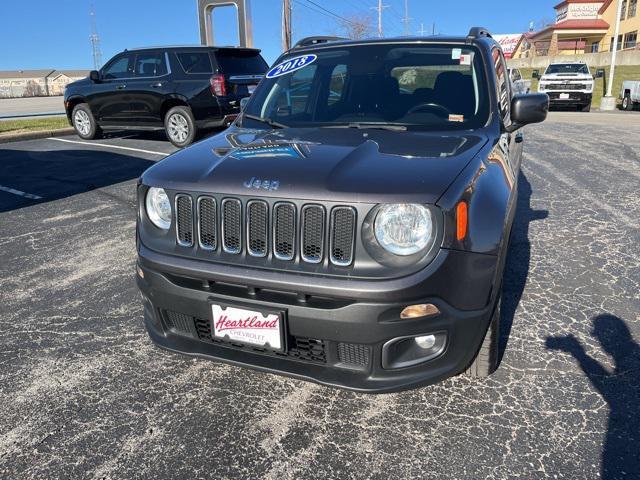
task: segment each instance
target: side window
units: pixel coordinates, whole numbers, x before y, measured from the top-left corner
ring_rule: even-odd
[[[185,73],[189,74],[202,73],[213,73],[210,57],[208,52],[182,52],[176,54],[179,61]]]
[[[345,64],[341,64],[335,66],[331,74],[327,103],[328,106],[331,106],[339,102],[342,98],[347,76],[347,68]]]
[[[133,77],[132,55],[123,55],[116,58],[105,67],[102,74],[103,78],[108,80],[111,79],[128,78]]]
[[[168,72],[165,63],[165,59],[163,53],[141,53],[136,55],[135,68],[135,77],[152,77],[164,75]]]
[[[494,48],[492,52],[492,56],[494,63],[496,75],[497,99],[498,99],[500,114],[504,121],[508,120],[510,113],[510,104],[511,100],[510,87],[510,83],[507,76],[507,70],[503,56],[499,49]]]
[[[522,79],[521,75],[518,69],[513,69],[512,72],[512,79],[514,82]]]

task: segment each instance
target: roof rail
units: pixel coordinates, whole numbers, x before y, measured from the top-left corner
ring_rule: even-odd
[[[489,31],[486,28],[482,27],[472,27],[469,32],[467,36],[467,40],[470,41],[475,39],[484,37],[493,38]]]
[[[311,37],[306,37],[300,40],[294,45],[293,49],[298,48],[316,45],[318,44],[331,42],[333,41],[348,40],[347,38],[334,36],[309,36]]]

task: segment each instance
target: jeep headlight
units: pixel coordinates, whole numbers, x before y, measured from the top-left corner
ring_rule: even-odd
[[[379,244],[388,252],[401,256],[406,256],[418,253],[431,244],[434,236],[434,220],[430,209],[423,205],[415,204],[388,204],[380,208],[375,219],[374,226],[375,237]]]
[[[147,191],[145,204],[147,215],[153,224],[160,229],[167,230],[170,228],[172,216],[170,200],[163,188],[152,187]]]

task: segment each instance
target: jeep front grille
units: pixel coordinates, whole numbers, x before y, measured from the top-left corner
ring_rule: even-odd
[[[297,261],[308,264],[330,263],[337,266],[345,267],[353,265],[357,222],[355,209],[348,206],[327,207],[316,203],[296,204],[286,201],[270,202],[260,199],[241,200],[237,198],[216,198],[206,195],[195,197],[179,192],[175,197],[177,242],[179,246],[192,247],[197,236],[197,248],[211,254],[218,251],[239,256],[245,253],[250,256],[289,262]]]

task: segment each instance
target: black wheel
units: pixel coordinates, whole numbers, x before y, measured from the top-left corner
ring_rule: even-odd
[[[626,94],[623,99],[622,102],[622,109],[628,111],[633,110],[633,102],[632,102],[629,94]]]
[[[486,333],[484,339],[476,357],[465,372],[467,376],[479,378],[487,377],[493,373],[497,368],[499,349],[499,337],[501,309],[501,293],[497,298],[490,324]]]
[[[170,109],[165,116],[164,120],[166,135],[173,145],[180,147],[184,147],[192,143],[196,136],[196,128],[194,118],[190,108],[185,106],[177,106]]]
[[[75,106],[72,112],[72,123],[77,134],[83,139],[91,140],[90,139],[100,138],[102,132],[95,119],[91,111],[86,103],[82,103]]]
[[[592,103],[588,103],[588,104],[582,106],[581,109],[582,112],[590,112],[591,104]]]

